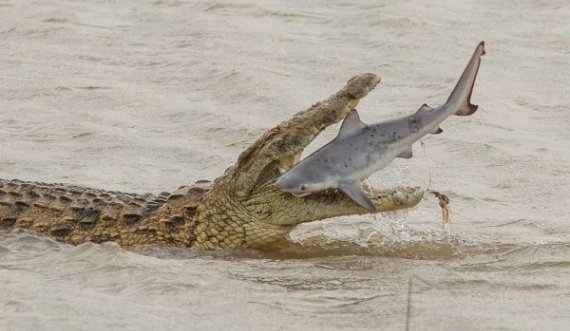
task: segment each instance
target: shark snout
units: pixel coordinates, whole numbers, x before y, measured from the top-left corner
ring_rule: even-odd
[[[277,180],[274,185],[279,189],[282,190],[286,190],[287,186],[285,183],[287,181],[283,179],[285,177],[281,176],[277,179]]]
[[[291,193],[296,196],[299,197],[307,195],[311,193],[307,187],[309,186],[302,183],[286,174],[285,174],[278,178],[274,185],[279,189],[284,192]]]
[[[297,185],[296,181],[291,178],[285,174],[281,176],[280,176],[275,183],[275,186],[279,189],[283,191],[289,192],[290,191],[295,191],[298,187],[300,185]]]

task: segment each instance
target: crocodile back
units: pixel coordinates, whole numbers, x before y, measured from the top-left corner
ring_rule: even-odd
[[[0,229],[23,228],[58,238],[59,240],[75,244],[87,241],[95,242],[116,241],[125,235],[124,231],[144,230],[143,222],[158,211],[167,201],[169,194],[163,193],[158,195],[148,194],[133,194],[111,191],[106,191],[64,184],[53,184],[0,179]]]

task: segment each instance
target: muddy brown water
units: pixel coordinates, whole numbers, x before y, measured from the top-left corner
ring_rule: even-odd
[[[570,37],[570,6],[567,1],[418,1],[218,1],[1,1],[0,7],[0,177],[77,184],[112,190],[156,193],[221,174],[260,133],[339,89],[354,73],[376,72],[383,83],[358,106],[363,120],[371,123],[411,113],[425,102],[434,105],[444,102],[478,41],[485,40],[487,47],[472,100],[481,107],[472,118],[451,118],[442,125],[444,133],[414,146],[415,158],[397,161],[370,178],[373,186],[421,185],[446,193],[451,199],[452,223],[450,231],[441,230],[437,201],[430,197],[414,210],[390,215],[339,218],[300,226],[290,235],[300,251],[266,255],[255,252],[210,252],[166,250],[136,254],[111,244],[70,246],[21,231],[0,234],[0,330],[405,330],[409,283],[412,279],[410,330],[570,330],[570,111]],[[331,127],[310,146],[309,152],[335,136],[338,127]]]

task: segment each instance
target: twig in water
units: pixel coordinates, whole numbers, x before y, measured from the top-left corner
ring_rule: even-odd
[[[412,286],[413,276],[410,276],[408,285],[407,302],[406,321],[405,331],[409,331],[410,329],[411,314],[412,302]]]

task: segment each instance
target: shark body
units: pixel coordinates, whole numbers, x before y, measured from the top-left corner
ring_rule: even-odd
[[[467,116],[473,114],[477,109],[476,105],[471,104],[470,99],[480,64],[480,58],[485,54],[484,42],[480,42],[458,82],[445,104],[434,109],[423,104],[416,113],[399,119],[368,125],[360,121],[357,111],[353,110],[345,119],[336,138],[295,165],[288,171],[279,177],[275,185],[280,189],[298,196],[302,196],[336,187],[364,208],[374,212],[375,208],[362,189],[361,181],[390,163],[397,157],[412,158],[412,144],[428,134],[437,134],[442,132],[438,125],[451,115]]]

